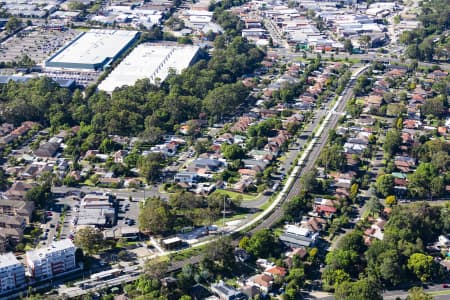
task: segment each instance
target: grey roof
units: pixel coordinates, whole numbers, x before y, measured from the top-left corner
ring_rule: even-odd
[[[218,161],[218,160],[202,158],[198,158],[200,159],[196,159],[193,163],[197,165],[206,165],[212,167],[216,167],[216,168],[222,165],[222,162]]]
[[[285,233],[281,235],[279,239],[283,242],[287,244],[292,245],[302,246],[309,247],[313,241],[312,239],[304,236],[291,234],[287,233]]]

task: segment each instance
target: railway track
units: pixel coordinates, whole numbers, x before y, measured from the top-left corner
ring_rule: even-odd
[[[295,179],[292,185],[285,193],[273,212],[259,224],[249,232],[253,233],[264,228],[270,228],[280,220],[284,213],[283,204],[297,196],[300,192],[302,187],[300,178],[314,167],[321,153],[327,142],[330,130],[336,127],[338,121],[345,109],[347,103],[353,96],[353,92],[352,87],[354,86],[356,78],[360,76],[366,70],[368,66],[366,66],[353,76],[347,86],[343,93],[340,97],[336,106],[329,113],[328,117],[323,121],[328,123],[324,125],[324,130],[314,136],[313,146],[309,149],[306,158],[297,166],[301,169],[295,175]],[[308,135],[311,136],[312,132]]]

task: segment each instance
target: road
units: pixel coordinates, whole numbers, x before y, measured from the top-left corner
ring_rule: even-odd
[[[338,100],[333,108],[328,112],[326,117],[323,122],[323,126],[318,131],[311,142],[311,149],[305,149],[304,153],[299,161],[300,170],[297,174],[293,171],[295,175],[294,183],[292,185],[287,191],[286,195],[276,206],[276,210],[271,214],[251,231],[254,232],[265,228],[269,228],[272,226],[282,217],[283,213],[282,202],[290,200],[299,194],[301,187],[301,182],[300,178],[314,167],[322,149],[323,149],[327,142],[329,131],[336,126],[338,121],[345,109],[347,101],[352,98],[353,94],[352,88],[355,82],[356,76],[354,76],[350,81],[343,93]],[[365,66],[357,71],[354,75],[361,75],[367,68],[369,66]]]
[[[319,125],[312,139],[309,143],[304,142],[307,146],[304,150],[299,160],[299,165],[304,165],[303,169],[296,165],[293,170],[288,179],[286,184],[276,198],[268,208],[247,223],[229,232],[230,234],[246,230],[258,223],[262,221],[256,228],[258,229],[265,228],[269,228],[278,221],[282,215],[283,211],[281,204],[287,199],[291,199],[298,194],[301,187],[300,182],[300,178],[305,172],[313,167],[319,155],[327,140],[330,129],[335,127],[345,108],[346,103],[353,95],[351,87],[353,86],[356,78],[366,70],[368,66],[364,66],[356,71],[342,94],[338,99],[331,110],[327,111],[324,119],[321,123],[320,117],[316,119]],[[199,262],[203,256],[197,255],[182,261],[173,262],[169,269],[169,273],[178,270],[187,264],[194,264]],[[66,289],[60,289],[58,293],[68,295],[69,297],[76,296],[87,293],[93,290],[77,288],[73,291]],[[127,274],[113,281],[115,285],[134,280],[133,276],[126,276]],[[213,240],[208,240],[193,245],[193,247],[199,247],[211,242]],[[96,288],[102,287],[102,283],[97,283]],[[158,255],[166,255],[172,252],[166,252]],[[67,191],[66,187],[58,191]],[[109,282],[109,286],[112,286],[112,282]]]
[[[286,153],[285,159],[281,162],[280,167],[283,173],[286,173],[291,167],[298,155],[298,150],[303,148],[307,143],[307,138],[312,135],[314,129],[318,127],[322,118],[327,114],[327,110],[323,109],[316,109],[314,112],[314,116],[311,122],[308,123],[302,132],[302,138],[298,137],[296,139],[293,143],[295,145],[295,149],[292,149]],[[255,209],[259,208],[267,202],[270,198],[270,196],[261,195],[258,199],[250,201],[243,201],[241,206],[245,208],[253,208]],[[279,183],[279,180],[275,181]]]
[[[448,288],[443,288],[442,285],[436,285],[432,286],[429,286],[425,288],[424,287],[424,292],[432,295],[434,299],[439,300],[446,300],[450,299],[450,289]],[[404,299],[408,296],[408,290],[394,290],[390,291],[385,291],[383,294],[383,299],[386,300],[394,300],[399,298]],[[438,295],[441,294],[442,292],[442,295]]]

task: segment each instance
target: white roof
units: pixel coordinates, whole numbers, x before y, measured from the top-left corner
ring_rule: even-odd
[[[63,63],[96,64],[104,62],[106,58],[111,58],[116,56],[127,44],[133,40],[137,33],[137,31],[114,30],[97,30],[95,29],[81,34],[62,51],[50,60],[53,62]]]
[[[12,252],[8,252],[10,253],[1,254],[0,257],[0,268],[4,268],[6,267],[16,265],[21,263],[17,260],[17,259]]]
[[[56,241],[47,247],[41,248],[35,250],[29,251],[26,252],[27,260],[31,260],[32,261],[41,259],[56,252],[68,249],[75,249],[75,247],[73,243],[70,239],[64,239],[62,240]]]
[[[137,80],[147,78],[153,83],[157,77],[163,82],[168,75],[170,69],[174,69],[178,73],[190,65],[199,48],[196,46],[169,46],[150,44],[141,44],[132,51],[111,73],[97,88],[111,93],[116,88],[125,85],[133,85]]]
[[[174,238],[169,238],[162,241],[165,244],[169,244],[181,241],[182,240],[178,237],[172,237]]]
[[[286,228],[286,233],[289,233],[302,236],[308,236],[310,232],[310,231],[308,228],[296,226],[297,225],[287,225]]]

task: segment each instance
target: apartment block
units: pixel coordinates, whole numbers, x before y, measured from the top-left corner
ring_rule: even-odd
[[[19,262],[15,256],[11,253],[0,254],[0,294],[4,293],[15,288],[20,287],[25,284],[25,269],[22,263]]]
[[[26,263],[29,275],[37,280],[51,278],[58,274],[66,272],[75,268],[76,267],[75,256],[75,251],[76,249],[73,243],[70,239],[64,239],[53,243],[47,247],[26,252]]]

